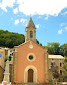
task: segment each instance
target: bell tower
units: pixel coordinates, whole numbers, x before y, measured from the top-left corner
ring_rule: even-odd
[[[30,40],[34,41],[35,43],[36,41],[36,28],[32,20],[32,19],[31,17],[26,27],[25,32],[25,42],[29,41]]]

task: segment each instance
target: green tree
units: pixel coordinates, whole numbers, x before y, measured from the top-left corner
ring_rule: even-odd
[[[0,30],[0,46],[12,48],[15,46],[17,46],[25,42],[25,36],[22,34],[15,33],[6,31]]]
[[[39,44],[39,41],[36,39],[37,44]]]
[[[67,44],[63,44],[61,47],[61,52],[63,56],[67,56]]]
[[[57,70],[55,69],[53,73],[53,76],[56,80],[56,85],[57,85],[57,79],[59,78],[59,74]]]
[[[56,54],[56,55],[60,54],[60,44],[57,42],[51,42],[53,43],[48,43],[46,44],[48,45],[43,47],[48,49],[48,53],[51,54]]]
[[[15,33],[11,32],[9,32],[6,30],[7,31],[0,30],[0,46],[12,48],[15,46],[17,46],[25,42],[25,36],[22,34]],[[40,45],[42,46],[41,42],[40,44],[39,42],[36,38],[36,42]]]
[[[40,46],[42,46],[42,43],[40,43]]]
[[[42,46],[42,42],[41,44],[36,38],[36,43],[40,45],[41,46]]]
[[[9,61],[9,58],[6,54],[5,56],[5,63],[8,59]]]
[[[63,69],[62,70],[65,75],[67,75],[67,57],[65,57],[63,65]]]

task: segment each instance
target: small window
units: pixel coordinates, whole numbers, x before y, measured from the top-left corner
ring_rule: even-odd
[[[60,75],[62,75],[62,70],[60,70]]]
[[[62,64],[60,61],[60,66],[61,68]]]
[[[33,31],[30,31],[30,38],[33,38]]]
[[[2,54],[0,54],[0,57],[2,57]]]
[[[33,56],[31,54],[29,57],[30,60],[33,60]]]
[[[36,57],[35,54],[31,53],[30,52],[27,56],[27,60],[31,62],[35,60]]]

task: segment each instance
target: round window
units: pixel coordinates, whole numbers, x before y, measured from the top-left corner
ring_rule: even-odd
[[[30,60],[33,60],[33,56],[31,54],[29,57]]]
[[[31,62],[35,60],[36,57],[35,54],[31,53],[30,52],[27,56],[27,60]]]

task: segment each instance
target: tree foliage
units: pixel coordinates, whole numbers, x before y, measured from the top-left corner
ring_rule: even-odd
[[[6,31],[0,30],[0,46],[12,48],[15,46],[17,46],[25,42],[25,36],[22,34],[15,33]],[[36,38],[37,43],[42,46],[41,42],[40,44],[39,42]]]
[[[59,76],[59,74],[57,70],[56,69],[53,73],[53,77],[57,79]]]
[[[0,30],[0,46],[2,46],[12,48],[15,46],[17,46],[24,42],[25,40],[25,38],[23,34],[14,33],[12,32],[13,33],[6,31]]]
[[[67,56],[67,42],[65,45],[64,43],[61,47],[61,51],[63,56]]]
[[[60,54],[60,44],[57,42],[51,42],[53,43],[48,43],[46,44],[48,45],[43,47],[48,49],[48,53],[51,54],[56,54],[56,55]]]
[[[60,43],[56,42],[51,42],[53,43],[47,43],[47,46],[44,46],[42,47],[47,48],[49,54],[52,54],[59,55],[59,54],[63,56],[67,56],[67,43],[60,46]]]
[[[67,75],[67,58],[66,56],[64,61],[63,68],[63,73]]]
[[[41,46],[42,46],[42,42],[41,44],[36,38],[36,43],[40,45]]]
[[[9,61],[9,58],[6,54],[5,56],[5,63],[8,59]]]

